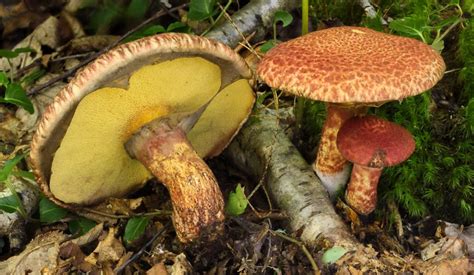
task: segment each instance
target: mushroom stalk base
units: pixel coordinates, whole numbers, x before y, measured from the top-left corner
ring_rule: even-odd
[[[356,211],[361,214],[366,215],[370,214],[375,209],[377,202],[377,187],[380,176],[382,172],[383,168],[375,168],[354,164],[352,171],[351,179],[346,192],[346,202]]]
[[[327,117],[323,127],[321,138],[316,159],[313,165],[313,169],[321,180],[326,189],[329,193],[330,197],[334,198],[339,191],[343,189],[349,177],[350,171],[350,165],[347,161],[341,154],[337,148],[336,141],[339,130],[345,121],[357,114],[360,113],[364,114],[367,108],[342,106],[335,104],[327,104]]]
[[[178,127],[171,127],[167,119],[151,122],[130,138],[125,146],[130,155],[138,160],[146,167],[166,186],[170,194],[173,210],[173,223],[180,242],[187,243],[199,240],[213,240],[223,231],[223,222],[225,218],[223,197],[213,173],[202,159],[196,153],[187,139],[186,134]]]

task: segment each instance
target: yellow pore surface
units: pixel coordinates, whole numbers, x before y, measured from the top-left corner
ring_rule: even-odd
[[[91,93],[82,99],[77,108],[69,127],[53,160],[50,188],[55,197],[67,203],[90,204],[101,200],[107,197],[117,197],[141,186],[145,180],[151,177],[146,168],[139,162],[130,158],[124,148],[124,144],[133,132],[137,130],[146,123],[158,117],[177,112],[187,112],[195,110],[208,101],[220,88],[221,77],[220,68],[216,65],[202,58],[181,58],[144,67],[135,72],[130,78],[128,90],[117,88],[103,88]]]

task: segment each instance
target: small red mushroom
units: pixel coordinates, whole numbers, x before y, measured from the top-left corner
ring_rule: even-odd
[[[411,134],[405,129],[399,125],[374,116],[352,117],[345,122],[339,131],[337,138],[337,145],[339,150],[346,160],[354,163],[350,182],[346,191],[346,202],[360,214],[368,215],[375,209],[377,201],[377,189],[378,181],[384,167],[394,166],[408,159],[415,149],[415,142]]]

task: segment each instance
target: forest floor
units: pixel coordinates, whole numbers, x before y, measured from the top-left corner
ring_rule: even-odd
[[[18,82],[25,94],[17,93],[0,105],[0,152],[3,165],[0,175],[1,182],[8,182],[0,194],[0,228],[0,274],[40,273],[51,274],[65,273],[184,274],[333,274],[360,274],[368,272],[419,272],[429,274],[466,274],[474,271],[474,226],[454,212],[450,215],[426,211],[427,215],[415,216],[393,197],[386,196],[381,210],[367,217],[360,216],[339,198],[334,204],[334,208],[363,248],[352,253],[304,243],[300,238],[300,233],[289,230],[289,216],[273,202],[261,181],[240,170],[224,155],[207,161],[219,183],[226,203],[240,185],[244,188],[245,210],[243,214],[227,217],[223,236],[211,243],[184,245],[179,242],[171,222],[171,203],[167,189],[156,180],[151,180],[141,189],[123,199],[110,199],[88,210],[78,211],[59,208],[39,192],[29,168],[26,155],[38,122],[47,105],[76,72],[119,38],[134,39],[148,35],[143,27],[131,35],[123,35],[162,9],[166,11],[152,22],[155,32],[170,31],[202,33],[215,26],[214,19],[227,20],[226,16],[218,16],[223,6],[217,5],[212,19],[189,20],[190,5],[168,1],[173,4],[166,8],[167,1],[106,1],[84,6],[86,1],[18,1],[0,2],[2,60],[1,64],[0,86],[6,99],[7,88]],[[305,127],[297,132],[292,110],[294,98],[281,94],[277,105],[266,85],[257,85],[258,103],[270,109],[280,109],[288,115],[279,122],[309,164],[314,160],[321,120],[318,127]],[[430,104],[437,122],[433,131],[444,134],[457,125],[461,97],[458,91],[462,89],[457,72],[446,75],[432,91]],[[348,8],[351,18],[332,17],[310,25],[310,29],[316,30],[344,24],[359,24],[364,11],[355,0]],[[464,66],[457,56],[460,26],[444,38],[443,56],[449,70]],[[299,35],[301,26],[301,14],[298,8],[289,12],[294,21],[284,28],[278,23],[278,40],[289,40]],[[214,1],[192,1],[195,11],[205,12]],[[232,2],[225,10],[231,15],[242,7]],[[327,9],[323,13],[335,12],[336,8],[313,0],[312,6],[319,4]],[[308,114],[321,109],[321,105],[306,104]],[[251,44],[260,45],[273,36],[270,29],[265,37]],[[27,50],[15,52],[9,50],[21,47]],[[465,181],[472,188],[473,177]],[[313,13],[322,12],[313,6]],[[468,161],[467,165],[474,169],[474,164]]]

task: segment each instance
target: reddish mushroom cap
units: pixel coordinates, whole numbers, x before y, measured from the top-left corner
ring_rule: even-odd
[[[413,152],[415,148],[415,142],[411,134],[405,129],[399,125],[374,116],[365,116],[363,117],[355,117],[350,119],[343,125],[339,131],[337,139],[337,146],[342,155],[348,160],[356,164],[376,168],[381,168],[396,165],[407,159]]]
[[[417,40],[388,34],[361,27],[337,27],[314,32],[278,45],[266,54],[257,68],[257,74],[267,85],[310,99],[336,103],[358,103],[383,102],[391,100],[397,100],[410,96],[416,95],[432,87],[443,75],[445,64],[441,56],[429,46]]]

